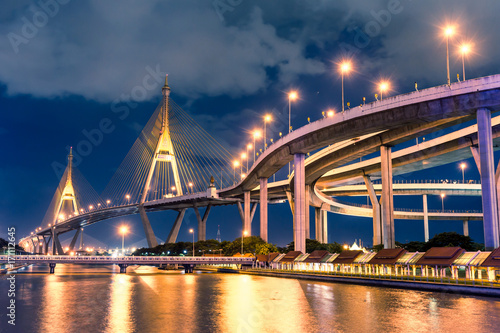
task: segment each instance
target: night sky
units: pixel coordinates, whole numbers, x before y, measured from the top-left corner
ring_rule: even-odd
[[[296,0],[266,1],[230,0],[186,1],[2,1],[0,16],[0,236],[5,238],[8,226],[16,226],[18,240],[40,225],[59,181],[57,165],[66,164],[67,148],[87,140],[84,132],[97,128],[102,119],[111,119],[113,129],[74,162],[97,192],[102,192],[160,101],[164,75],[168,73],[172,99],[233,154],[239,154],[251,139],[249,131],[262,126],[262,115],[270,111],[275,119],[268,127],[269,137],[278,138],[278,132],[287,132],[288,112],[287,92],[295,88],[301,98],[292,105],[292,126],[296,128],[321,117],[321,112],[331,108],[341,110],[341,82],[337,64],[344,58],[351,58],[354,70],[345,80],[346,101],[358,106],[364,97],[373,101],[377,82],[384,78],[392,82],[389,96],[412,91],[416,81],[421,89],[446,83],[446,51],[442,28],[447,23],[454,23],[458,33],[450,40],[450,63],[452,81],[463,70],[458,45],[463,41],[471,42],[473,52],[466,58],[466,78],[497,74],[500,67],[500,38],[498,34],[499,1],[302,1]],[[122,246],[117,226],[128,223],[133,233],[126,238],[126,244],[145,245],[145,237],[138,215],[101,222],[85,229],[85,234],[111,246]],[[371,219],[329,214],[329,240],[345,243],[361,238],[368,246],[372,239]],[[207,223],[207,239],[214,238],[220,225],[222,239],[232,240],[241,234],[241,222],[236,206],[213,207]],[[292,241],[291,213],[288,204],[269,206],[269,241],[282,246]],[[462,179],[458,162],[431,170],[399,176],[398,179]],[[423,221],[396,220],[396,241],[424,240]],[[175,212],[149,213],[156,236],[165,240],[173,223]],[[445,206],[450,209],[481,209],[481,198],[446,197]],[[430,233],[462,230],[461,221],[448,222],[430,221]],[[190,241],[189,228],[197,225],[192,208],[186,215],[177,240]],[[396,207],[421,208],[421,198],[395,198]],[[482,242],[482,222],[472,220],[469,233],[475,241]],[[480,179],[472,160],[467,160],[466,179]],[[429,209],[440,209],[441,198],[429,197]],[[253,222],[253,234],[258,234],[258,209]],[[117,110],[125,105],[126,113]]]

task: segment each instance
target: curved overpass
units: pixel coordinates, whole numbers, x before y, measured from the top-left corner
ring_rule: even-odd
[[[305,154],[330,145],[338,146],[344,145],[346,149],[337,149],[335,153],[328,154],[324,152],[321,159],[311,159],[306,178],[306,184],[315,183],[327,170],[340,161],[345,163],[375,151],[383,145],[393,145],[428,133],[473,119],[478,108],[486,108],[492,111],[500,111],[500,75],[491,76],[427,89],[393,97],[354,108],[327,118],[322,119],[302,127],[276,141],[259,157],[248,173],[247,177],[234,186],[217,191],[219,199],[210,198],[204,193],[164,199],[143,204],[147,211],[181,208],[183,204],[192,208],[194,202],[200,202],[200,206],[211,204],[233,204],[236,197],[257,187],[261,178],[267,179],[291,161],[295,154]],[[138,205],[130,205],[104,209],[79,215],[57,225],[63,232],[109,218],[138,213]],[[36,233],[42,235],[50,231],[49,227]],[[287,184],[277,186],[284,190]]]

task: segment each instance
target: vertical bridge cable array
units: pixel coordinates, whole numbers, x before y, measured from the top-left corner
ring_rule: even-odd
[[[180,107],[170,99],[169,104],[169,110],[168,129],[173,148],[173,157],[163,160],[155,159],[154,155],[159,140],[163,115],[160,104],[135,142],[102,194],[102,198],[108,198],[120,205],[138,203],[146,186],[149,170],[153,167],[154,171],[145,202],[178,195],[180,191],[176,188],[172,166],[174,158],[177,165],[183,195],[187,194],[205,191],[210,184],[210,180],[213,175],[216,188],[223,188],[233,184],[232,155],[199,125]]]
[[[98,194],[77,168],[72,166],[71,181],[75,196],[78,214],[86,213],[90,211],[99,209],[107,206],[106,203]],[[75,215],[72,203],[66,200],[61,201],[68,178],[68,169],[67,167],[55,192],[47,211],[42,222],[42,227],[47,227],[50,223],[52,226],[55,222],[59,223]]]

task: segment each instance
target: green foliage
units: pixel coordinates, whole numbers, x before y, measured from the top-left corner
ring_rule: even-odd
[[[270,253],[277,252],[278,252],[278,248],[273,244],[267,243],[263,243],[261,244],[257,244],[256,249],[256,254],[261,254],[266,255]]]
[[[455,232],[444,232],[436,235],[427,242],[422,250],[428,251],[427,250],[433,247],[437,247],[458,246],[468,251],[475,251],[476,247],[472,239],[468,236],[461,235]]]
[[[201,256],[204,254],[219,254],[221,253],[226,256],[231,256],[241,252],[241,237],[231,242],[227,241],[218,242],[217,240],[208,240],[195,242],[195,256]],[[192,256],[193,246],[192,242],[178,242],[159,245],[154,248],[142,248],[135,251],[133,255],[165,255],[177,256],[181,255]],[[265,254],[279,251],[275,245],[266,243],[260,237],[254,236],[249,236],[244,238],[244,253]]]
[[[336,242],[332,243],[325,244],[313,239],[306,239],[306,252],[309,253],[313,252],[315,250],[326,250],[331,253],[339,253],[343,251],[343,249],[342,245]],[[282,248],[284,249],[283,253],[288,253],[286,252],[294,251],[294,243],[292,240],[292,242],[288,244],[286,248]]]
[[[433,247],[454,247],[458,246],[468,251],[473,251],[484,250],[484,245],[473,242],[472,238],[468,236],[461,235],[455,232],[444,232],[436,235],[427,242],[413,241],[404,244],[396,242],[396,246],[403,248],[410,252],[425,252]],[[383,248],[383,245],[379,245],[375,247]]]

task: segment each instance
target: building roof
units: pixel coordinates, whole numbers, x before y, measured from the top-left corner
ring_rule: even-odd
[[[306,258],[307,259],[309,255],[310,254],[305,253],[307,254],[300,254],[300,255],[296,257],[294,261],[297,262],[304,262]]]
[[[274,262],[276,263],[280,262],[280,260],[286,255],[282,253],[280,253],[276,256],[272,256],[275,254],[270,254],[270,262]]]
[[[376,252],[367,252],[355,258],[354,262],[352,263],[364,264],[368,263],[376,254]]]
[[[400,248],[397,248],[393,249],[383,249],[378,252],[369,262],[369,264],[383,264],[394,265],[400,257],[406,253],[407,253],[407,250]]]
[[[407,252],[398,258],[396,262],[396,265],[410,265],[413,259],[413,263],[417,261],[419,259],[424,255],[424,253],[414,252]]]
[[[257,255],[256,256],[256,261],[263,262],[268,262],[269,260],[269,255],[259,254]]]
[[[281,255],[281,253],[276,252],[274,253],[270,253],[269,256],[268,261],[271,262]]]
[[[335,254],[332,254],[327,258],[325,262],[327,263],[331,263],[341,254],[337,253],[333,253]]]
[[[281,263],[292,262],[300,255],[303,253],[299,251],[291,251],[284,255],[279,262]]]
[[[495,249],[497,250],[492,251],[485,261],[480,265],[483,267],[500,267],[500,248]]]
[[[356,251],[352,250],[346,250],[341,252],[337,258],[332,261],[332,263],[337,264],[349,264],[353,263],[356,258],[364,252],[360,250]]]
[[[320,263],[328,254],[329,256],[329,252],[325,250],[314,250],[304,261],[304,262],[309,263]]]
[[[415,264],[418,265],[427,265],[446,266],[450,266],[465,250],[459,247],[433,247],[424,254]]]

